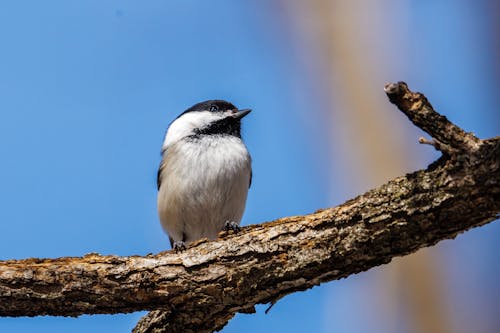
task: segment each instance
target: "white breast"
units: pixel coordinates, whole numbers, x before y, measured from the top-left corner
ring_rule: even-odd
[[[233,136],[202,136],[196,139],[185,138],[168,146],[163,162],[163,167],[161,173],[161,184],[158,195],[158,209],[161,223],[164,229],[174,241],[181,241],[189,242],[206,237],[214,239],[222,229],[226,221],[240,222],[244,211],[251,174],[251,160],[248,152],[241,139]]]

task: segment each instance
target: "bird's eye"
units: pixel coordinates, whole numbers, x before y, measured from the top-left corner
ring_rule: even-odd
[[[219,110],[218,106],[216,105],[211,105],[210,107],[210,111],[213,112],[215,112]]]

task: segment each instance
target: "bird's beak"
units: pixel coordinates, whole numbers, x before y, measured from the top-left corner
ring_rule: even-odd
[[[243,110],[234,109],[232,114],[231,116],[235,119],[240,119],[247,115],[248,114],[253,110],[249,109],[241,109]]]

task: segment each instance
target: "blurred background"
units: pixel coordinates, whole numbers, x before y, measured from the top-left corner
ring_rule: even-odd
[[[183,110],[202,99],[222,98],[255,110],[244,122],[244,137],[252,155],[254,176],[243,224],[253,224],[333,206],[404,173],[424,168],[440,155],[429,146],[417,145],[417,137],[426,135],[412,125],[386,98],[382,88],[386,82],[405,80],[413,90],[423,91],[437,110],[457,124],[483,138],[499,135],[500,25],[500,3],[495,0],[418,1],[414,0],[354,1],[343,0],[165,1],[19,1],[0,2],[0,259],[76,256],[91,252],[121,255],[156,253],[168,249],[168,241],[160,227],[156,213],[156,174],[165,127]],[[364,332],[415,333],[424,332],[491,333],[500,331],[500,300],[499,223],[493,223],[381,267],[284,298],[266,315],[262,304],[255,315],[237,315],[222,332]],[[145,312],[122,315],[102,315],[75,317],[0,318],[0,332],[128,332]]]

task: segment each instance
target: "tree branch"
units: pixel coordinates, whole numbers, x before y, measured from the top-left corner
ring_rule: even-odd
[[[471,133],[467,133],[457,126],[453,124],[445,117],[436,112],[423,94],[410,91],[406,83],[402,82],[387,84],[384,89],[390,101],[398,107],[415,125],[423,130],[433,137],[434,141],[428,141],[422,138],[418,141],[422,143],[428,143],[433,145],[439,150],[446,154],[451,155],[463,154],[470,155],[480,147],[481,141]]]
[[[122,257],[93,254],[75,258],[10,260],[0,262],[0,316],[21,316],[54,315],[75,316],[86,313],[121,313],[142,310],[156,310],[142,318],[134,332],[210,332],[220,329],[238,312],[254,312],[254,304],[274,302],[293,292],[307,289],[324,282],[342,278],[389,262],[393,257],[405,255],[496,219],[500,211],[500,137],[484,141],[462,130],[434,111],[423,95],[409,91],[407,85],[400,83],[386,85],[386,92],[391,102],[407,115],[412,122],[433,137],[433,145],[445,154],[428,168],[390,181],[337,207],[318,211],[314,214],[283,218],[272,222],[246,227],[237,235],[223,234],[216,241],[201,240],[182,253],[166,252],[155,255]]]

